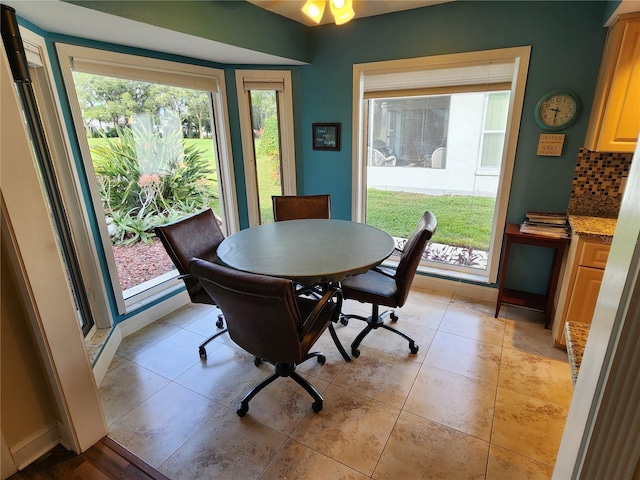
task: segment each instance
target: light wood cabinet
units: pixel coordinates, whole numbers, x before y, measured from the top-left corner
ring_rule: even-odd
[[[559,300],[554,318],[553,331],[554,344],[557,348],[566,346],[565,331],[565,325],[567,321],[572,321],[590,324],[595,308],[610,248],[609,244],[596,237],[589,237],[574,235],[570,245],[565,271],[559,295]]]
[[[634,152],[640,130],[640,12],[620,16],[609,29],[595,93],[585,144],[586,149],[601,152]]]

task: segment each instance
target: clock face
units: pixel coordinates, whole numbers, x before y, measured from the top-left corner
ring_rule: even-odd
[[[539,101],[535,111],[535,119],[539,126],[548,130],[559,130],[568,126],[574,121],[577,116],[579,109],[579,104],[577,98],[569,93],[561,92],[556,92],[547,95]]]

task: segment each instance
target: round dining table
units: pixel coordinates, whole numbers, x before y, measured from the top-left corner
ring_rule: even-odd
[[[383,262],[394,250],[394,240],[389,234],[375,227],[366,224],[336,219],[304,219],[271,223],[245,229],[226,238],[218,247],[217,254],[219,261],[226,266],[247,272],[290,279],[298,283],[309,285],[313,284],[338,282],[348,276],[364,273]]]

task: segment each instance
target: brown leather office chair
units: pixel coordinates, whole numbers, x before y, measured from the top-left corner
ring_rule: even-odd
[[[272,196],[274,220],[279,221],[302,219],[331,219],[330,194],[320,194],[322,195],[290,196]]]
[[[275,366],[275,372],[253,388],[246,394],[237,408],[237,414],[242,417],[249,411],[249,401],[260,391],[279,377],[290,377],[307,391],[314,400],[312,408],[315,413],[323,409],[323,398],[315,388],[295,371],[297,365],[313,357],[322,365],[327,360],[321,352],[309,352],[326,328],[333,330],[332,322],[338,320],[343,296],[338,288],[329,288],[319,301],[300,297],[295,294],[293,281],[289,280],[243,272],[196,258],[190,262],[190,270],[199,280],[207,292],[218,304],[225,316],[230,337],[238,345],[259,359],[267,361]]]
[[[351,345],[352,355],[357,358],[360,354],[359,346],[363,339],[373,330],[383,328],[399,335],[408,341],[411,353],[418,353],[419,347],[409,336],[384,323],[383,319],[389,314],[392,322],[396,322],[398,318],[392,309],[379,314],[380,305],[396,308],[402,307],[406,302],[415,273],[427,243],[431,238],[437,227],[437,221],[434,215],[427,211],[422,216],[416,228],[407,241],[403,250],[395,273],[376,267],[363,274],[346,278],[341,282],[344,298],[372,304],[372,314],[369,318],[356,315],[341,315],[341,323],[346,325],[350,318],[366,321],[367,325],[354,340]]]
[[[321,194],[319,195],[295,196],[272,196],[274,222],[282,221],[304,219],[331,219],[330,194]],[[299,295],[311,295],[316,298],[320,298],[322,294],[320,286],[315,285],[298,285],[296,292]]]
[[[214,262],[216,258],[216,250],[225,237],[219,226],[214,213],[210,208],[183,218],[177,221],[164,225],[155,227],[155,234],[161,241],[179,273],[179,278],[183,280],[192,303],[199,303],[216,305],[215,301],[210,297],[198,280],[189,273],[189,262],[194,257],[202,258]],[[199,346],[199,356],[206,357],[205,347],[209,342],[228,331],[225,329],[218,332],[209,338]],[[223,328],[224,324],[223,315],[219,315],[215,325],[219,328]]]

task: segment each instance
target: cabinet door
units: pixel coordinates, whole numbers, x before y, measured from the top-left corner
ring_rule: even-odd
[[[634,152],[640,127],[640,111],[637,107],[640,103],[640,13],[631,13],[623,16],[610,28],[601,65],[584,146],[590,150],[602,152]]]
[[[640,21],[625,23],[622,40],[622,46],[618,56],[612,81],[611,88],[602,124],[601,139],[602,151],[627,151],[630,147],[632,151],[638,136],[640,125],[640,67]]]
[[[579,267],[577,271],[574,287],[567,313],[566,321],[570,321],[581,322],[590,324],[595,308],[604,272],[604,270],[586,267]]]

